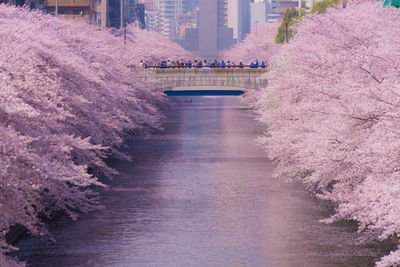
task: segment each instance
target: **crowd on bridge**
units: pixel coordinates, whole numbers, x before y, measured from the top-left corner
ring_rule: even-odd
[[[183,59],[175,61],[168,60],[164,60],[156,64],[152,64],[146,61],[140,60],[140,64],[142,68],[223,68],[221,69],[228,68],[266,68],[267,66],[264,61],[260,62],[257,59],[249,64],[245,64],[241,61],[237,64],[232,61],[228,61],[220,60],[222,61],[214,60],[189,60],[185,61]]]

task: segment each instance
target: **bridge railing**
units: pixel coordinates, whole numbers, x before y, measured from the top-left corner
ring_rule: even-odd
[[[159,88],[187,87],[190,86],[225,86],[247,88],[262,88],[267,86],[267,80],[260,77],[268,70],[264,69],[256,69],[252,68],[232,69],[210,68],[203,69],[193,68],[179,69],[147,69],[144,75],[140,75],[138,76],[147,81],[152,81],[155,86]]]
[[[237,75],[242,74],[251,75],[255,75],[259,76],[263,74],[268,71],[266,68],[156,68],[152,69],[145,69],[145,72],[149,73],[153,73],[159,75],[163,75],[163,74],[167,75],[184,74],[192,74],[199,75],[197,74],[208,75]]]
[[[258,65],[260,66],[250,65],[244,65],[224,66],[197,66],[193,65],[179,66],[166,66],[152,65],[148,65],[143,67],[146,69],[174,69],[191,68],[196,69],[202,68],[225,69],[230,68],[232,69],[249,68],[255,69],[260,68],[264,68],[264,69],[268,66],[264,66]]]

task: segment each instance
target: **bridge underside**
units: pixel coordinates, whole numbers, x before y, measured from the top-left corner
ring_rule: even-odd
[[[204,85],[206,86],[200,85],[195,85],[193,86],[178,86],[170,88],[166,88],[169,90],[176,91],[182,91],[201,90],[214,90],[221,91],[225,90],[230,91],[243,91],[244,88],[239,86],[214,86]]]
[[[242,87],[226,86],[181,86],[179,87],[174,87],[169,89],[163,92],[168,96],[237,96],[242,95],[245,93]]]
[[[164,91],[164,93],[168,96],[239,96],[244,94],[244,91],[234,90],[190,90],[186,91],[183,90],[179,91]]]

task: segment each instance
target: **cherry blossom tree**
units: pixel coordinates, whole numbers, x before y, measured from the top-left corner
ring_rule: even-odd
[[[259,25],[249,33],[244,41],[239,43],[231,49],[223,52],[220,57],[225,60],[229,60],[234,62],[237,64],[241,61],[246,64],[248,64],[258,59],[260,63],[263,61],[267,64],[271,63],[273,57],[279,52],[280,45],[274,43],[274,39],[276,35],[278,30],[279,24],[275,23],[265,23]]]
[[[5,243],[5,235],[13,225],[23,225],[31,234],[46,234],[45,226],[38,217],[50,216],[56,211],[63,210],[74,219],[81,213],[99,207],[97,193],[91,189],[91,185],[104,186],[98,180],[99,175],[112,175],[117,173],[104,163],[103,159],[109,156],[130,158],[118,151],[125,137],[132,134],[147,134],[160,126],[159,120],[162,116],[157,106],[165,100],[160,91],[137,77],[143,71],[135,67],[137,59],[149,54],[153,60],[162,60],[171,55],[185,54],[184,50],[158,34],[136,29],[125,46],[122,36],[116,37],[108,31],[83,23],[61,19],[23,8],[0,5],[0,137],[0,250],[0,262],[10,266],[15,262],[1,254],[13,248]]]
[[[277,176],[301,180],[320,197],[338,203],[336,213],[331,217],[322,221],[327,223],[343,219],[355,220],[359,222],[359,231],[364,233],[366,239],[379,239],[396,238],[400,232],[400,85],[400,26],[400,10],[391,7],[383,8],[381,4],[369,2],[355,4],[350,3],[345,9],[340,8],[328,9],[326,14],[306,15],[298,25],[294,39],[282,47],[278,58],[273,65],[272,70],[265,75],[269,80],[269,85],[254,104],[260,115],[260,121],[268,125],[268,131],[260,139],[270,157],[276,159],[278,166],[275,172]],[[400,266],[400,249],[378,261],[376,266]]]
[[[135,62],[136,66],[140,60],[147,61],[151,64],[158,64],[163,60],[167,60],[176,61],[181,59],[188,60],[193,56],[177,44],[170,41],[165,37],[158,32],[150,31],[145,30],[140,28],[133,25],[128,25],[127,30],[127,39],[130,43],[129,45],[134,48],[136,52],[129,55],[134,58],[127,57],[125,58],[131,62]],[[154,49],[156,45],[157,49]]]

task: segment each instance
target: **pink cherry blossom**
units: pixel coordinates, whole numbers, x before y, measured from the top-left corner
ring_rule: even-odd
[[[326,14],[306,15],[297,26],[295,38],[282,47],[270,72],[266,74],[270,85],[259,93],[254,105],[260,115],[260,121],[268,125],[268,130],[260,139],[270,157],[277,160],[278,166],[275,172],[277,176],[301,180],[320,197],[338,203],[336,213],[331,217],[321,221],[328,222],[344,219],[359,221],[359,231],[364,233],[365,239],[376,238],[381,240],[398,235],[400,231],[400,102],[400,29],[400,11],[394,8],[385,8],[373,2],[350,3],[345,9],[339,8],[329,9]],[[378,261],[377,266],[400,266],[400,252],[396,251]]]
[[[260,25],[256,28],[252,29],[251,33],[249,33],[244,41],[239,43],[231,49],[226,51],[223,51],[220,57],[225,60],[229,60],[235,62],[236,65],[241,61],[245,64],[249,64],[254,61],[258,59],[259,63],[263,61],[268,65],[271,63],[273,58],[277,53],[279,51],[280,45],[273,43],[278,30],[279,24],[277,23],[265,23]]]
[[[5,235],[12,225],[21,224],[33,234],[43,234],[47,231],[37,216],[50,216],[55,211],[62,210],[75,219],[79,212],[86,212],[98,207],[97,193],[88,188],[92,185],[103,186],[97,179],[100,175],[111,175],[117,173],[104,163],[103,159],[109,156],[130,158],[117,150],[127,135],[136,134],[147,134],[160,126],[159,120],[162,116],[158,107],[164,100],[160,90],[136,77],[143,71],[136,67],[141,59],[160,61],[168,57],[176,57],[187,54],[183,49],[164,38],[159,34],[129,27],[130,34],[125,46],[123,37],[116,37],[106,30],[81,22],[69,21],[23,8],[0,5],[0,211],[0,261],[10,267],[13,261],[1,254],[13,247],[5,245]]]

